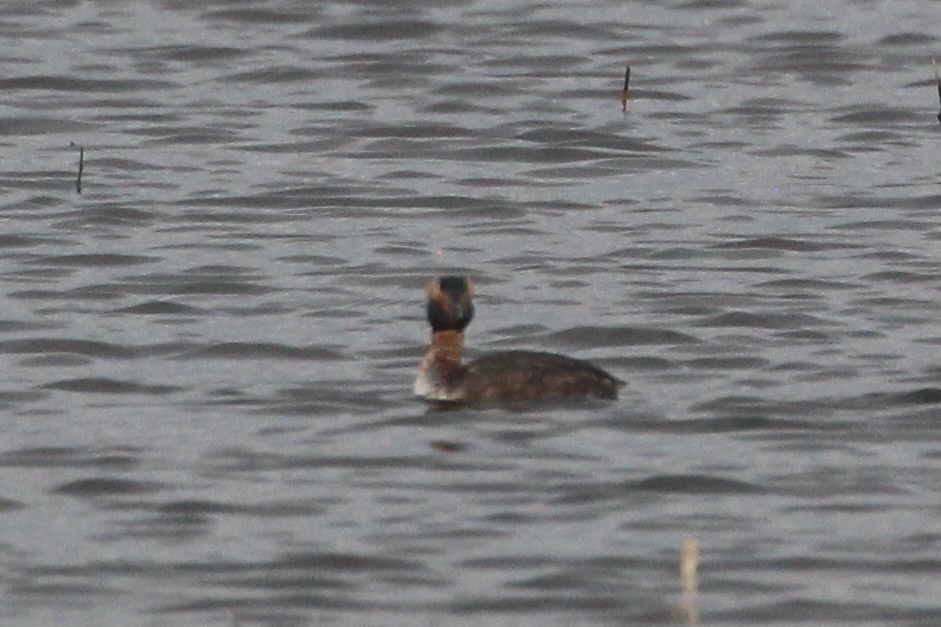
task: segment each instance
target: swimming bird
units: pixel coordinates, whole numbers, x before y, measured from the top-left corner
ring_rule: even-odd
[[[551,353],[531,351],[506,351],[489,354],[466,364],[462,363],[464,332],[474,316],[473,294],[475,289],[471,279],[461,276],[443,276],[431,280],[427,287],[427,316],[432,329],[431,344],[421,363],[413,388],[415,394],[430,401],[476,404],[515,404],[536,401],[559,401],[581,398],[615,399],[623,382],[588,362]]]

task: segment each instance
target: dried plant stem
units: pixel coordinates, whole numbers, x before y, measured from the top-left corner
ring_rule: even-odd
[[[941,102],[941,73],[939,73],[938,67],[935,59],[932,59],[932,64],[937,83],[937,86],[939,98],[939,102]],[[938,116],[939,121],[941,121],[941,112],[940,110]]]
[[[82,179],[84,163],[84,150],[83,145],[77,145],[79,149],[79,155],[78,172],[76,180],[76,190],[78,194],[82,194]],[[74,142],[70,142],[70,146],[74,148],[76,145]]]
[[[626,113],[629,99],[629,83],[630,81],[631,69],[629,65],[626,68],[624,84],[623,90],[621,96],[622,111]]]
[[[689,625],[699,624],[700,617],[697,602],[699,582],[698,570],[699,560],[699,551],[698,542],[691,538],[684,541],[681,549],[680,564],[680,574],[683,585],[683,592],[679,608],[680,617]]]

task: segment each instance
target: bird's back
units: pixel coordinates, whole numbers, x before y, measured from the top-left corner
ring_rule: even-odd
[[[487,355],[466,364],[462,383],[464,399],[473,402],[516,402],[588,397],[607,399],[617,398],[618,387],[624,383],[588,362],[551,353],[528,351],[506,351]]]

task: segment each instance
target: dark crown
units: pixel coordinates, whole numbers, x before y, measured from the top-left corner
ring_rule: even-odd
[[[474,312],[472,300],[473,289],[472,284],[466,277],[458,276],[445,276],[433,280],[429,283],[427,311],[428,318],[434,332],[450,330],[463,331],[472,320]]]

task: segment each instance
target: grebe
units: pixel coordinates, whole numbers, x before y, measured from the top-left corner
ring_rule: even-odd
[[[431,345],[421,363],[413,388],[416,395],[431,401],[483,404],[510,404],[531,401],[556,401],[588,397],[615,399],[623,382],[588,362],[550,353],[529,351],[509,351],[490,354],[462,365],[463,332],[473,318],[473,283],[469,278],[458,276],[446,276],[432,279],[427,286],[427,316],[432,328]]]

